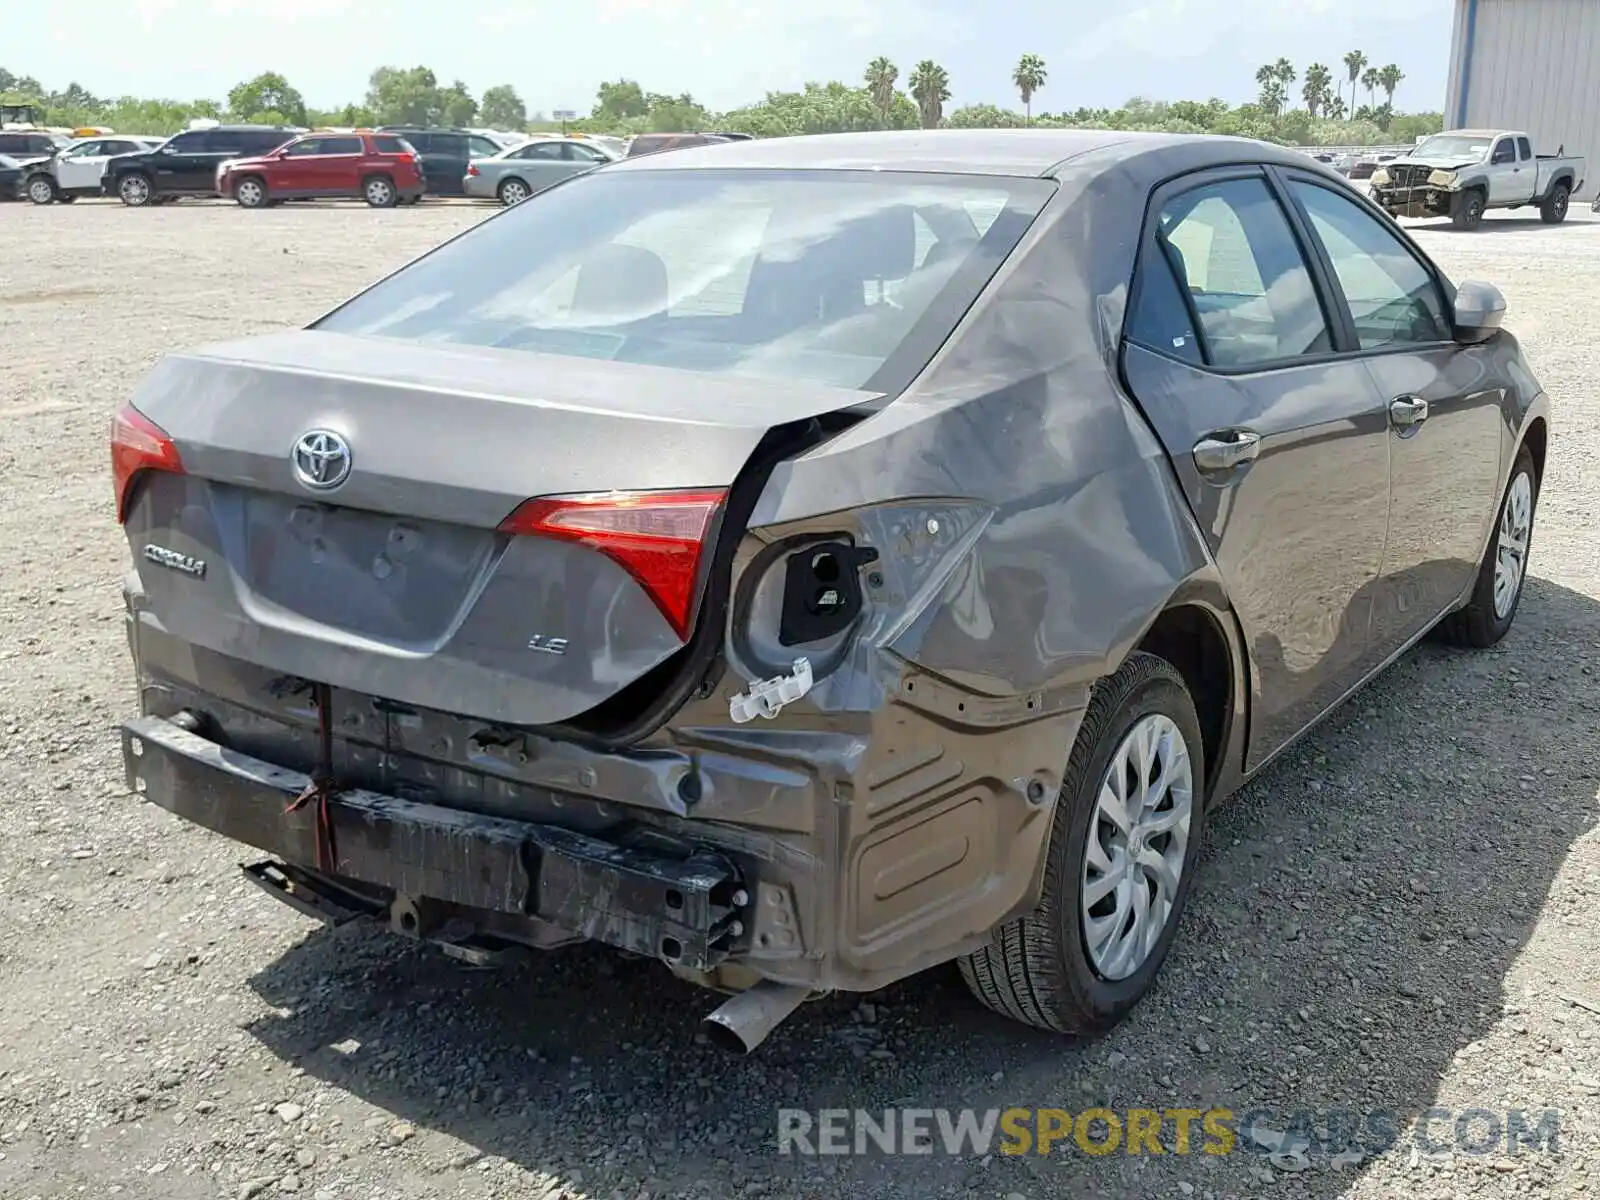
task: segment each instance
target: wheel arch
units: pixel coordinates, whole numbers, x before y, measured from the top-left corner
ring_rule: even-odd
[[[1520,444],[1528,449],[1534,462],[1535,482],[1541,489],[1545,475],[1549,431],[1547,418],[1542,413],[1531,418],[1523,433]]]
[[[1167,660],[1182,676],[1194,702],[1201,729],[1206,766],[1205,786],[1208,805],[1216,803],[1233,790],[1242,774],[1243,750],[1249,715],[1248,656],[1242,632],[1220,580],[1196,578],[1179,587],[1155,615],[1128,653],[1146,652]]]

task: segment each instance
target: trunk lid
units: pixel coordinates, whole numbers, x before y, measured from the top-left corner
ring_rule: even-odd
[[[297,330],[167,357],[138,389],[132,405],[170,437],[184,470],[145,472],[131,492],[126,528],[146,597],[143,616],[177,638],[275,670],[415,705],[514,724],[545,725],[569,721],[609,698],[681,649],[685,640],[633,572],[580,540],[506,534],[500,525],[530,497],[729,488],[770,429],[858,404],[871,397],[859,391],[575,358]],[[316,430],[336,434],[348,452],[342,483],[318,489],[296,472],[296,447]]]

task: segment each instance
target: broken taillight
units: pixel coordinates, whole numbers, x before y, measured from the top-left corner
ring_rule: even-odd
[[[691,626],[702,558],[711,524],[727,496],[723,489],[640,493],[611,493],[526,500],[499,527],[504,533],[550,537],[575,542],[605,554],[622,567],[640,584],[681,639],[687,640]]]
[[[475,164],[469,164],[466,174],[469,176],[479,176],[481,172],[476,166]]]
[[[182,474],[184,470],[178,451],[165,432],[131,406],[125,406],[113,416],[111,427],[111,457],[118,523],[125,523],[131,486],[141,472],[148,470],[159,470]]]

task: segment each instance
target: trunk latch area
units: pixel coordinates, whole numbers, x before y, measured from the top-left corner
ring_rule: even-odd
[[[878,559],[878,551],[871,547],[859,547],[843,542],[827,542],[809,546],[789,556],[785,565],[785,580],[778,641],[786,647],[824,641],[847,629],[862,609],[863,598],[859,574],[860,568]]]

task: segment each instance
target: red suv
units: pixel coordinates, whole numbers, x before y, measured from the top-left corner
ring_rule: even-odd
[[[288,199],[360,197],[373,207],[392,207],[400,202],[415,203],[423,193],[423,178],[414,149],[398,135],[363,133],[315,133],[295,138],[267,155],[224,161],[216,170],[216,192],[223,197],[231,196],[243,207],[257,208],[274,205]]]

